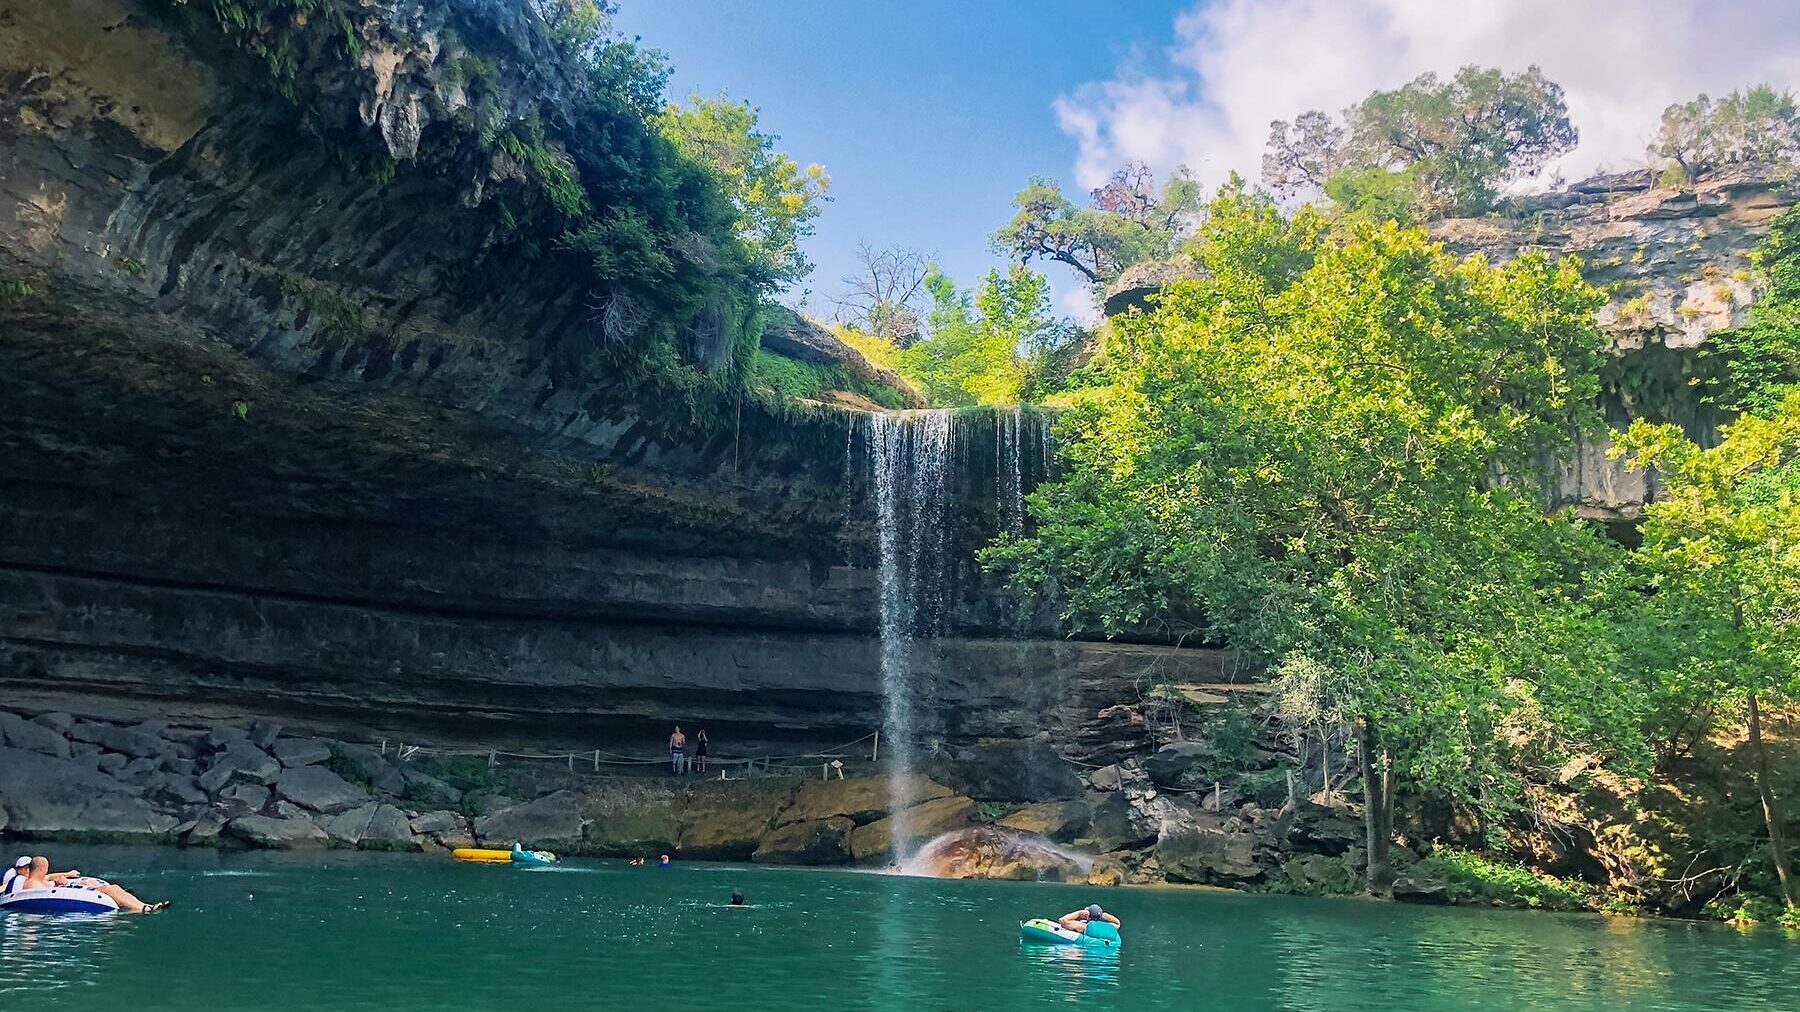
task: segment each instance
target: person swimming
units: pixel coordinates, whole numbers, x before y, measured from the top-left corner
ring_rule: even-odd
[[[670,867],[672,863],[670,856],[665,853],[659,856],[659,867],[664,868]]]
[[[745,900],[742,891],[734,891],[731,893],[729,905],[735,907],[741,907],[745,905]]]

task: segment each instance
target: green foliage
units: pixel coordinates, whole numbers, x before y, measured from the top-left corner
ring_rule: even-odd
[[[314,338],[329,348],[358,342],[366,338],[368,331],[364,310],[361,305],[337,287],[296,272],[263,267],[256,270],[258,276],[273,284],[281,296],[296,305],[297,325],[303,327],[315,323]]]
[[[800,241],[813,233],[812,220],[820,213],[831,179],[817,162],[802,168],[793,159],[775,150],[776,136],[758,130],[758,112],[746,102],[731,102],[723,96],[709,99],[691,95],[687,106],[668,105],[654,120],[657,127],[683,155],[710,168],[737,208],[737,235],[749,251],[757,276],[781,290],[805,277],[812,268],[798,247]]]
[[[1565,911],[1593,909],[1594,903],[1593,888],[1535,872],[1515,863],[1494,860],[1469,851],[1439,846],[1419,862],[1423,870],[1438,875],[1446,882],[1450,898],[1457,903],[1476,903]]]
[[[1065,476],[1032,496],[1037,536],[996,546],[984,557],[1010,573],[1017,588],[1060,587],[1064,617],[1116,634],[1151,625],[1230,645],[1265,661],[1300,653],[1334,672],[1332,708],[1369,718],[1392,747],[1399,776],[1490,809],[1517,794],[1512,750],[1526,740],[1540,756],[1561,754],[1571,740],[1631,749],[1638,715],[1595,688],[1610,659],[1594,601],[1616,553],[1571,515],[1543,516],[1532,474],[1574,432],[1591,425],[1603,342],[1592,321],[1601,296],[1581,279],[1576,263],[1528,255],[1496,268],[1477,257],[1461,262],[1415,230],[1353,222],[1333,231],[1310,209],[1292,217],[1240,190],[1222,193],[1190,248],[1209,278],[1170,286],[1153,312],[1119,318],[1108,346],[1111,385],[1064,414],[1058,433]],[[1494,484],[1496,467],[1513,480]]]
[[[991,270],[973,294],[958,290],[949,277],[934,269],[924,282],[933,300],[928,322],[928,336],[903,349],[898,356],[899,371],[918,385],[930,403],[953,406],[1018,403],[1030,377],[1032,362],[1061,348],[1071,338],[1068,324],[1052,316],[1046,279],[1017,264],[1006,273]]]
[[[1726,165],[1737,163],[1792,163],[1800,153],[1800,109],[1793,94],[1762,83],[1742,91],[1736,90],[1716,101],[1704,93],[1689,102],[1671,104],[1663,112],[1660,127],[1646,154],[1653,165],[1663,166],[1663,185],[1683,185],[1713,174]]]
[[[759,348],[752,357],[749,381],[750,391],[779,400],[821,400],[827,392],[837,390],[847,391],[858,394],[886,408],[903,410],[908,404],[898,391],[854,375],[844,368],[788,358]]]
[[[607,375],[634,386],[637,398],[673,406],[681,424],[702,428],[734,420],[759,334],[759,302],[805,272],[797,248],[827,182],[821,169],[801,170],[773,149],[773,137],[757,131],[754,110],[721,102],[681,111],[663,108],[669,69],[661,54],[616,34],[611,0],[529,0],[568,77],[585,86],[542,96],[501,96],[501,88],[529,86],[523,75],[470,48],[454,22],[443,34],[439,57],[446,80],[464,89],[471,105],[440,130],[429,130],[416,162],[432,171],[483,156],[496,162],[495,183],[484,191],[494,246],[509,246],[588,286],[592,339],[556,343],[554,368],[561,376]],[[263,62],[275,87],[300,107],[302,119],[346,168],[380,186],[401,170],[377,136],[345,126],[341,95],[325,90],[333,63],[348,65],[358,57],[362,21],[383,16],[354,0],[209,0],[212,26]],[[349,307],[332,306],[330,292],[296,290],[290,283],[285,291],[325,313],[331,333],[347,337],[356,321]]]
[[[31,284],[21,279],[0,275],[0,305],[4,305],[33,295],[35,290]]]
[[[1333,126],[1327,114],[1316,110],[1299,115],[1292,126],[1282,120],[1273,123],[1264,162],[1264,180],[1279,193],[1293,193],[1322,187],[1342,170],[1376,168],[1406,174],[1414,192],[1413,207],[1421,218],[1480,213],[1490,209],[1502,184],[1535,174],[1546,164],[1575,146],[1579,134],[1570,123],[1561,87],[1545,78],[1536,66],[1520,74],[1506,74],[1497,69],[1465,66],[1446,82],[1429,72],[1393,91],[1378,91],[1344,112],[1343,126]],[[1363,184],[1347,191],[1366,200],[1371,186],[1379,184],[1381,207],[1393,205],[1393,180],[1351,176]]]
[[[1775,221],[1766,237],[1751,256],[1766,285],[1762,300],[1751,308],[1751,323],[1744,327],[1715,334],[1701,354],[1724,357],[1725,381],[1710,395],[1730,410],[1766,414],[1774,410],[1793,389],[1800,388],[1800,209],[1791,209]]]
[[[1076,207],[1053,181],[1034,177],[1014,198],[1016,213],[1010,222],[991,237],[996,250],[1027,264],[1036,257],[1059,262],[1076,270],[1090,283],[1104,286],[1133,264],[1167,258],[1192,228],[1203,199],[1198,183],[1183,169],[1159,187],[1152,172],[1143,164],[1134,164],[1116,173],[1107,184],[1092,191],[1087,208]]]
[[[1256,730],[1255,720],[1244,707],[1230,706],[1222,710],[1210,728],[1210,741],[1213,753],[1222,769],[1231,770],[1241,770],[1249,767]]]
[[[1398,172],[1377,166],[1344,166],[1324,181],[1323,190],[1335,207],[1347,213],[1364,217],[1374,222],[1393,221],[1403,225],[1414,223],[1417,185],[1417,166],[1411,166]]]

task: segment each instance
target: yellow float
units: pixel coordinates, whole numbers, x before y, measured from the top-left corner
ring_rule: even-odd
[[[457,848],[452,851],[453,858],[464,861],[487,863],[511,863],[513,859],[513,854],[511,850],[471,848]]]

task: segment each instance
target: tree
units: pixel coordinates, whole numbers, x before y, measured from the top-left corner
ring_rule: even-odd
[[[933,265],[920,251],[900,246],[891,246],[877,249],[864,242],[857,247],[858,270],[842,279],[844,290],[836,300],[834,320],[899,347],[905,347],[918,338],[921,329],[920,304],[927,296],[925,281]]]
[[[1079,209],[1065,197],[1057,183],[1035,177],[1014,199],[1016,213],[1010,222],[991,237],[996,250],[1027,265],[1034,257],[1052,260],[1073,268],[1092,284],[1106,284],[1132,264],[1171,256],[1178,242],[1191,231],[1202,201],[1198,185],[1186,170],[1179,170],[1160,188],[1151,170],[1139,162],[1117,171],[1107,183],[1091,192],[1088,207]]]
[[[1344,112],[1344,126],[1334,128],[1325,112],[1313,111],[1297,116],[1291,136],[1286,122],[1274,123],[1264,164],[1265,180],[1280,192],[1295,192],[1324,185],[1334,172],[1344,167],[1375,168],[1410,173],[1417,208],[1425,217],[1479,213],[1491,207],[1502,184],[1536,175],[1546,164],[1575,147],[1580,135],[1569,120],[1561,87],[1545,78],[1535,65],[1519,75],[1468,65],[1447,82],[1428,72],[1396,90],[1376,92]]]
[[[1109,348],[1111,386],[1072,410],[1058,429],[1066,474],[1031,497],[1039,532],[1028,540],[1004,540],[986,555],[1022,588],[1059,587],[1066,616],[1116,634],[1170,622],[1291,672],[1309,670],[1334,693],[1319,709],[1353,716],[1365,790],[1371,890],[1386,888],[1393,802],[1401,787],[1429,787],[1492,809],[1519,793],[1510,752],[1521,724],[1538,743],[1630,732],[1592,713],[1593,671],[1608,671],[1582,584],[1607,550],[1592,530],[1564,513],[1546,519],[1531,481],[1492,482],[1491,474],[1536,475],[1538,455],[1590,423],[1603,342],[1591,318],[1601,299],[1573,264],[1530,254],[1496,269],[1478,258],[1460,262],[1418,231],[1358,221],[1332,231],[1310,207],[1291,217],[1241,191],[1216,200],[1193,246],[1208,278],[1171,285],[1154,312],[1119,318]]]
[[[669,103],[655,121],[659,129],[684,155],[710,168],[737,208],[737,230],[760,276],[780,291],[805,277],[812,268],[798,245],[813,232],[812,220],[821,212],[831,179],[817,162],[803,168],[790,157],[775,150],[778,137],[758,130],[758,111],[747,102],[733,102],[723,96],[711,99],[694,95],[685,107]]]
[[[1723,428],[1719,445],[1704,450],[1674,426],[1637,421],[1616,440],[1616,452],[1632,454],[1631,467],[1656,467],[1667,494],[1647,507],[1638,556],[1653,585],[1659,616],[1681,646],[1674,664],[1703,693],[1736,697],[1744,706],[1747,742],[1780,893],[1791,911],[1800,899],[1789,863],[1780,808],[1772,789],[1761,718],[1761,706],[1772,700],[1800,701],[1800,390],[1791,390],[1768,415],[1745,414]]]
[[[990,271],[973,294],[959,290],[948,276],[935,269],[925,281],[933,300],[929,321],[929,335],[900,352],[900,372],[917,382],[930,403],[956,406],[980,403],[1017,404],[1026,381],[1028,356],[1059,346],[1071,329],[1052,315],[1046,279],[1018,264],[1007,272]]]
[[[1664,110],[1658,133],[1646,153],[1654,167],[1666,167],[1680,181],[1699,180],[1732,163],[1792,163],[1800,153],[1800,111],[1793,94],[1762,83],[1744,91],[1734,91],[1716,102],[1704,93],[1687,102],[1671,104]]]
[[[1322,191],[1330,177],[1339,167],[1346,130],[1334,123],[1329,115],[1321,111],[1315,110],[1297,115],[1292,125],[1278,120],[1272,123],[1262,166],[1263,181],[1276,193],[1289,196],[1306,191]]]
[[[1716,334],[1702,353],[1724,359],[1724,371],[1713,398],[1728,410],[1767,413],[1784,401],[1791,390],[1800,389],[1800,208],[1794,208],[1777,218],[1751,257],[1766,287],[1760,300],[1752,306],[1749,325]]]

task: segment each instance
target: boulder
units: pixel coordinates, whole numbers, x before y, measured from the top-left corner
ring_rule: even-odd
[[[693,859],[742,861],[750,859],[777,813],[791,800],[793,786],[778,780],[706,781],[696,784],[689,790],[682,816],[676,849],[683,857]]]
[[[0,746],[0,804],[6,811],[8,833],[47,838],[72,837],[126,840],[159,838],[181,822],[157,811],[137,792],[129,791],[113,779],[72,760],[61,760],[36,752]]]
[[[315,738],[286,738],[276,741],[272,749],[273,754],[283,767],[291,768],[324,762],[331,757],[331,751],[326,742]]]
[[[1291,849],[1335,856],[1341,855],[1362,842],[1366,834],[1363,821],[1344,804],[1326,805],[1303,799],[1284,809],[1277,822],[1277,833]]]
[[[1227,885],[1238,885],[1261,879],[1266,870],[1255,861],[1256,835],[1246,831],[1235,831],[1226,827],[1202,827],[1181,829],[1164,835],[1157,843],[1156,858],[1165,875],[1172,881]]]
[[[1306,895],[1343,895],[1356,892],[1359,886],[1356,874],[1352,871],[1343,857],[1331,857],[1319,854],[1301,854],[1291,858],[1282,864],[1281,871],[1291,891]]]
[[[129,760],[124,755],[114,752],[107,752],[98,754],[94,768],[99,772],[111,775],[121,773],[128,764]]]
[[[1047,802],[1028,806],[1007,816],[995,823],[1002,827],[1040,835],[1056,841],[1066,843],[1086,834],[1091,822],[1091,812],[1086,800],[1078,800]]]
[[[1084,881],[1089,869],[1073,855],[1048,843],[1039,836],[993,826],[979,826],[939,838],[912,858],[908,865],[942,878],[978,878],[1021,881]]]
[[[170,773],[161,773],[148,785],[147,789],[151,796],[165,799],[183,805],[204,805],[210,800],[208,794],[198,786],[193,777]]]
[[[69,741],[58,731],[41,723],[28,721],[13,713],[0,711],[0,745],[31,751],[60,759],[68,759],[71,754]]]
[[[438,806],[456,805],[461,801],[463,792],[440,779],[416,769],[404,768],[402,774],[404,785],[402,796],[417,803]]]
[[[176,756],[164,757],[161,764],[162,768],[172,773],[185,776],[194,776],[198,771],[198,762],[193,759]]]
[[[1188,787],[1209,786],[1216,778],[1211,772],[1215,752],[1209,743],[1184,741],[1165,745],[1143,762],[1144,769],[1154,784],[1163,787]]]
[[[191,847],[215,847],[219,845],[226,820],[215,813],[208,813],[201,816],[181,837],[181,845]]]
[[[1112,887],[1124,884],[1127,879],[1127,868],[1120,859],[1110,856],[1103,856],[1096,859],[1090,868],[1086,880],[1087,884],[1093,886]]]
[[[824,819],[789,823],[770,830],[763,838],[752,855],[752,861],[760,863],[822,865],[845,863],[851,859],[850,835],[857,825],[848,816],[836,815]]]
[[[156,758],[137,758],[131,760],[114,775],[122,781],[139,786],[146,786],[151,778],[155,777],[162,769],[161,759]]]
[[[281,735],[283,726],[278,722],[259,720],[251,724],[248,734],[249,741],[260,749],[267,751],[274,745]]]
[[[1145,817],[1122,791],[1091,793],[1087,799],[1090,817],[1086,838],[1095,850],[1104,851],[1130,849],[1147,844],[1157,837],[1160,827]]]
[[[809,780],[798,788],[792,802],[780,812],[775,821],[776,826],[802,822],[817,822],[839,817],[847,818],[856,824],[868,823],[887,813],[894,803],[911,805],[950,796],[953,792],[947,787],[917,774],[903,779],[891,792],[888,777],[869,777],[840,780]]]
[[[130,728],[139,733],[155,737],[162,738],[169,728],[168,722],[156,719],[148,719]]]
[[[372,801],[341,814],[319,818],[318,824],[335,844],[371,849],[412,849],[414,845],[412,839],[413,831],[404,813],[392,805]]]
[[[58,711],[54,711],[37,715],[32,722],[56,732],[60,736],[66,737],[68,732],[74,727],[76,720],[70,713]]]
[[[1447,904],[1451,902],[1447,881],[1421,867],[1416,866],[1396,875],[1390,893],[1396,901],[1426,904]]]
[[[592,791],[570,808],[570,814],[585,826],[575,834],[583,838],[582,850],[601,856],[650,856],[675,850],[680,834],[687,793],[678,782],[661,779],[640,780],[621,778],[607,782],[603,788]],[[481,835],[480,826],[483,820],[477,820],[477,835]]]
[[[565,849],[580,846],[583,833],[583,820],[580,808],[581,797],[572,791],[564,790],[529,802],[504,809],[476,820],[473,825],[475,836],[485,844],[509,844],[516,841],[529,848]]]
[[[957,793],[985,801],[1024,803],[1063,799],[1078,796],[1082,790],[1081,776],[1045,741],[1034,739],[988,743],[964,750],[954,759],[935,762],[931,766],[932,775]]]
[[[1089,783],[1094,790],[1103,791],[1115,791],[1120,788],[1122,781],[1121,768],[1116,764],[1112,764],[1093,771],[1089,778]]]
[[[137,730],[104,723],[82,721],[76,723],[69,733],[70,739],[95,743],[108,750],[121,753],[132,758],[155,758],[160,756],[168,744],[157,734],[147,734]]]
[[[224,826],[224,833],[253,847],[272,849],[293,849],[325,846],[330,841],[326,832],[309,819],[290,819],[251,814],[233,819]]]
[[[273,785],[277,796],[313,811],[327,813],[341,812],[362,804],[368,800],[368,793],[330,770],[320,766],[298,766],[282,771]]]
[[[409,821],[409,827],[412,833],[435,836],[462,831],[465,827],[465,822],[457,813],[446,810],[438,810],[413,816]]]
[[[257,784],[239,783],[226,788],[217,795],[218,802],[231,814],[238,815],[260,812],[269,802],[271,795],[270,789]]]
[[[227,725],[220,725],[212,728],[207,732],[206,742],[214,751],[224,751],[236,744],[249,745],[249,736],[244,730]]]
[[[898,813],[857,828],[850,836],[851,856],[860,863],[881,863],[891,859],[897,847],[903,853],[916,849],[918,845],[971,825],[977,818],[977,805],[972,799],[955,796],[937,799],[907,808]],[[903,825],[903,833],[896,839],[896,829]]]
[[[206,771],[199,778],[200,787],[215,795],[231,783],[248,782],[267,786],[274,783],[281,773],[281,765],[268,754],[244,741],[233,741],[226,746],[225,750],[214,756]]]

